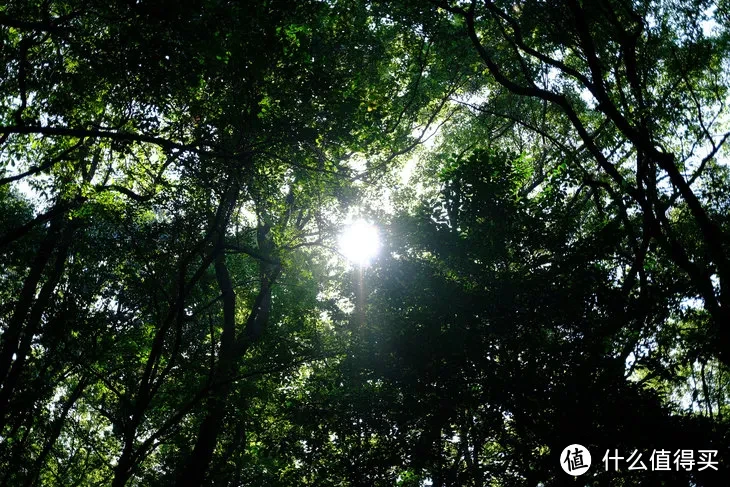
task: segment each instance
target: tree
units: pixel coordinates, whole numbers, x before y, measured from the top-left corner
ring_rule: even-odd
[[[523,156],[491,149],[477,149],[459,159],[439,159],[441,191],[407,214],[391,221],[387,253],[368,272],[367,320],[362,328],[357,319],[340,317],[352,333],[351,353],[333,370],[315,370],[301,389],[297,417],[312,433],[312,452],[301,463],[328,465],[327,480],[336,485],[339,475],[356,485],[417,485],[429,479],[432,485],[558,485],[564,481],[558,456],[565,445],[576,442],[589,447],[597,467],[590,472],[589,481],[638,484],[647,479],[635,472],[604,471],[598,451],[697,448],[705,441],[720,451],[726,447],[727,422],[708,422],[710,416],[673,412],[667,391],[633,378],[626,370],[625,345],[632,337],[605,335],[606,327],[640,332],[664,327],[679,305],[676,294],[689,292],[689,284],[680,279],[674,288],[667,286],[675,270],[659,265],[647,271],[649,285],[642,295],[628,295],[612,274],[614,256],[626,244],[620,232],[590,228],[597,222],[593,200],[563,190],[569,173],[553,172],[538,192],[525,192],[533,183],[529,160]],[[720,478],[706,472],[651,472],[660,485],[719,485]],[[662,348],[660,358],[671,354]]]
[[[3,60],[8,74],[2,82],[3,187],[25,183],[38,200],[28,205],[12,191],[3,192],[3,203],[14,209],[4,223],[2,241],[9,264],[18,270],[3,276],[15,292],[4,310],[0,360],[2,419],[4,483],[123,483],[155,466],[155,452],[185,425],[196,442],[178,445],[173,465],[182,483],[202,484],[224,425],[230,393],[253,346],[265,335],[278,280],[295,254],[328,237],[327,211],[348,203],[353,171],[347,164],[354,153],[367,150],[388,160],[414,144],[413,129],[417,123],[431,124],[443,105],[443,83],[424,80],[428,48],[423,36],[371,17],[365,7],[356,3],[260,3],[253,10],[214,1],[174,5],[168,2],[75,4],[64,2],[12,2],[2,9]],[[409,56],[396,63],[388,57],[395,47]],[[459,74],[433,70],[440,81]],[[364,59],[369,69],[352,69]],[[52,414],[36,414],[52,405]]]
[[[266,1],[243,5],[216,0],[77,3],[54,0],[6,2],[0,9],[0,59],[5,69],[0,92],[0,485],[416,485],[561,484],[556,456],[565,444],[579,440],[595,451],[605,448],[727,448],[726,242],[728,173],[722,164],[727,52],[724,6],[605,2],[590,4],[451,2]],[[333,250],[343,221],[354,212],[373,217],[388,238],[381,257],[357,284]],[[715,485],[713,473],[676,471],[656,478],[658,483]],[[628,484],[643,481],[631,472],[596,472],[595,481]],[[417,177],[402,189],[397,170],[409,156]],[[378,202],[380,191],[388,192],[393,208]],[[413,151],[436,131],[435,144]],[[713,31],[703,20],[718,19]]]
[[[625,275],[628,289],[640,280],[639,272],[655,245],[688,275],[713,320],[709,331],[716,339],[715,355],[728,364],[730,341],[728,310],[728,244],[727,223],[722,211],[726,200],[713,191],[710,198],[699,186],[724,171],[715,162],[730,134],[722,131],[726,120],[726,77],[722,65],[728,54],[724,6],[698,2],[685,9],[671,3],[606,1],[588,4],[575,1],[560,6],[535,2],[433,2],[445,21],[461,27],[496,85],[514,95],[546,103],[530,113],[542,113],[543,124],[533,124],[534,117],[518,115],[516,121],[533,128],[569,152],[587,152],[592,159],[593,169],[580,160],[571,163],[585,174],[585,182],[601,187],[602,197],[616,208],[616,215],[633,241],[634,263]],[[482,108],[500,114],[499,89]],[[558,128],[568,121],[570,130],[558,136],[544,121],[558,119]],[[687,239],[675,214],[694,227],[694,239]],[[642,214],[641,222],[630,227],[626,224],[632,211]]]

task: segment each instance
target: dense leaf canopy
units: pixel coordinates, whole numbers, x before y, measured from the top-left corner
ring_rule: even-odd
[[[557,2],[472,0],[124,1],[9,0],[0,5],[0,274],[0,485],[225,486],[380,486],[725,485],[730,464],[730,292],[730,3],[707,1],[610,0]],[[382,242],[373,262],[348,262],[338,248],[338,235],[357,218],[377,226]],[[593,452],[593,466],[580,478],[563,473],[561,451],[576,442]],[[603,460],[604,452],[642,453],[646,471]],[[656,472],[648,457],[659,450],[671,453],[670,468]],[[713,464],[700,465],[700,451],[716,452]],[[696,455],[691,469],[679,461],[686,452]]]

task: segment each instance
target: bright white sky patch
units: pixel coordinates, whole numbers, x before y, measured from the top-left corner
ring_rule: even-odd
[[[350,224],[339,237],[339,250],[351,263],[363,266],[368,265],[378,252],[381,246],[378,228],[363,220],[358,220]]]

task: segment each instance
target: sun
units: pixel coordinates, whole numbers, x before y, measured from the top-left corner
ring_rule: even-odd
[[[362,267],[368,265],[377,254],[381,246],[379,232],[376,226],[363,220],[357,220],[348,226],[339,237],[339,250],[349,261]]]

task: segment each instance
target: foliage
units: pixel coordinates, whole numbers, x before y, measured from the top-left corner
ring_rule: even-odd
[[[718,485],[728,465],[729,274],[727,132],[728,5],[724,2],[535,2],[436,0],[223,2],[11,0],[0,6],[0,294],[0,485],[363,485],[560,485],[566,482],[556,457],[565,445],[578,442],[593,450],[717,449],[720,471],[614,472],[594,468],[586,478],[595,484]],[[349,269],[333,251],[339,230],[353,213],[372,218],[385,238],[380,257],[370,268]],[[415,167],[411,182],[400,184],[399,167]]]

